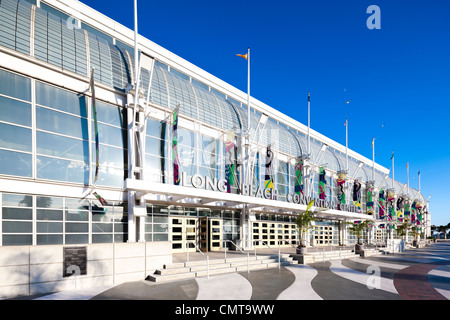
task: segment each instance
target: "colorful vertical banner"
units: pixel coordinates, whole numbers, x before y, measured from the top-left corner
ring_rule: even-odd
[[[369,215],[373,215],[374,213],[374,186],[372,185],[368,185],[367,188],[367,204],[366,202],[367,214]]]
[[[235,159],[235,135],[234,131],[230,131],[226,136],[225,159],[225,175],[227,183],[227,193],[231,193],[231,187],[236,184],[235,183],[236,170]]]
[[[389,221],[393,221],[393,218],[396,216],[395,211],[395,206],[394,202],[395,198],[395,192],[392,190],[388,190],[388,194],[387,198],[388,204],[388,215],[387,220]]]
[[[270,146],[267,147],[266,155],[265,174],[265,189],[274,189],[273,169],[273,162],[274,156]]]
[[[421,200],[417,200],[416,203],[417,219],[416,218],[417,225],[421,224],[423,221],[423,213],[422,208],[423,210],[423,206],[422,202],[419,201]]]
[[[361,185],[358,180],[355,180],[353,184],[353,205],[361,209]]]
[[[179,107],[177,107],[172,114],[172,149],[173,171],[173,179],[174,185],[180,185],[180,176],[181,178],[180,169],[180,162],[178,152],[178,123],[179,119],[178,115],[179,111]]]
[[[379,206],[379,218],[380,220],[384,220],[385,218],[385,190],[384,190],[381,188],[379,192],[378,202]]]
[[[327,182],[326,181],[326,173],[324,167],[320,167],[319,170],[319,180],[318,187],[319,199],[325,200],[326,198],[326,187],[325,187]]]
[[[295,183],[295,190],[294,190],[297,195],[303,194],[303,169],[304,161],[302,157],[298,157],[295,164],[295,174],[296,178]]]
[[[94,74],[95,68],[92,68],[90,83],[91,96],[92,102],[92,107],[94,123],[95,140],[96,154],[96,163],[94,179],[94,185],[97,180],[98,180],[99,166],[99,141],[98,126],[97,115],[96,100],[95,89],[94,78]]]
[[[409,198],[405,198],[404,203],[404,218],[408,221],[412,220],[411,219],[411,204]]]
[[[345,188],[344,190],[346,179],[346,173],[342,172],[341,171],[338,175],[337,184],[337,189],[338,187],[337,194],[338,201],[339,203],[338,208],[340,208],[340,205],[346,203],[345,192]]]
[[[396,207],[397,220],[399,223],[403,223],[404,221],[404,198],[401,196],[399,196],[397,200]]]

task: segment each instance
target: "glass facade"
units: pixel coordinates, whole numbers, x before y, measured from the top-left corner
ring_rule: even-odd
[[[27,76],[7,70],[8,66],[2,65],[0,71],[0,178],[80,188],[93,188],[96,159],[94,112],[88,86],[91,68],[95,68],[94,79],[103,92],[97,96],[96,104],[99,145],[99,174],[95,186],[124,195],[124,182],[128,177],[128,120],[124,101],[127,86],[134,81],[134,49],[117,39],[81,22],[81,28],[67,26],[69,16],[45,4],[37,5],[34,1],[2,0],[0,4],[0,45],[2,49],[13,50],[23,59],[43,66],[66,77],[86,84],[85,91],[79,92],[60,84],[51,74]],[[243,147],[240,142],[247,125],[247,106],[243,102],[159,61],[155,61],[153,70],[142,69],[140,78],[142,91],[158,114],[147,118],[144,154],[144,182],[173,184],[172,133],[170,113],[180,104],[180,118],[185,121],[178,126],[178,150],[181,172],[191,176],[198,174],[203,177],[226,179],[226,134],[232,132],[236,135],[236,151],[232,160],[236,167],[236,182],[231,188],[231,192],[236,194],[243,179],[242,174]],[[123,242],[128,240],[128,207],[120,200],[99,207],[99,202],[59,196],[2,192],[1,224],[2,245],[84,244],[88,243]],[[264,124],[262,112],[251,107],[250,122],[250,135],[254,138],[251,150],[253,192],[264,185],[266,170],[266,149],[271,146],[274,156],[272,163],[272,175],[280,200],[285,201],[287,194],[294,193],[296,176],[293,160],[307,153],[307,138],[305,134],[270,116]],[[235,240],[240,234],[240,212],[167,206],[161,207],[150,204],[145,222],[145,241],[170,241],[170,216],[219,217],[222,221],[222,239]],[[337,173],[345,169],[345,154],[315,139],[311,139],[310,164],[313,170],[308,181],[303,171],[304,185],[310,181],[310,196],[318,198],[318,166],[324,166],[327,173],[325,189],[326,199],[337,202]],[[372,179],[372,168],[359,160],[349,157],[348,178],[361,177],[362,214],[366,212],[366,190],[364,184]],[[393,186],[398,193],[404,185],[385,178],[385,173],[375,169],[375,185],[387,188]],[[411,190],[411,197],[423,197],[415,190]],[[273,220],[293,218],[288,216]]]

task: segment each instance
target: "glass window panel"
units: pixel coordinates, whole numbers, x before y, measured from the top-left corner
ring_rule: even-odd
[[[68,159],[78,160],[88,162],[89,160],[89,155],[88,142],[61,136],[51,134],[42,132],[37,132],[37,152],[40,154],[60,157]]]
[[[54,210],[38,209],[37,212],[37,219],[39,220],[43,220],[62,221],[63,219],[63,211],[61,210]]]
[[[32,176],[32,155],[19,152],[10,151],[4,150],[0,150],[0,163],[2,164],[0,167],[0,174],[4,174],[17,176],[30,177]]]
[[[115,127],[98,123],[98,127],[99,143],[111,145],[123,148],[127,146],[127,139],[125,130]],[[95,127],[92,122],[92,136],[94,140],[95,134]]]
[[[12,221],[3,221],[2,224],[2,232],[5,233],[31,233],[32,231],[32,222]]]
[[[62,209],[63,207],[63,198],[52,197],[38,196],[37,197],[37,207],[40,208],[49,208]]]
[[[31,195],[11,194],[7,193],[3,193],[2,196],[2,205],[5,206],[11,206],[28,207],[32,207],[32,197]]]
[[[32,245],[32,235],[3,235],[2,240],[2,245],[5,246],[17,246],[28,245]]]
[[[100,165],[99,170],[97,184],[99,185],[117,187],[122,187],[124,181],[127,177],[127,170],[111,167],[104,166]],[[95,172],[95,165],[93,163],[91,173],[92,171],[92,178],[94,178]]]
[[[89,139],[88,132],[87,119],[82,118],[41,107],[37,107],[36,112],[36,118],[37,128],[44,130],[80,138],[87,140]]]
[[[167,124],[164,122],[159,121],[154,119],[148,119],[147,121],[146,134],[152,137],[161,138],[166,137],[167,135]]]
[[[92,237],[92,242],[95,243],[112,243],[113,241],[113,235],[111,234],[93,234]]]
[[[89,174],[88,165],[83,162],[50,158],[41,156],[37,156],[37,177],[41,179],[45,179],[78,183],[89,184]]]
[[[88,232],[88,224],[86,223],[65,223],[65,229],[66,233],[83,233]]]
[[[84,244],[88,243],[88,235],[86,234],[71,234],[73,235],[67,234],[65,236],[65,244]]]
[[[21,151],[32,152],[32,134],[31,129],[16,126],[3,123],[0,123],[0,147]]]
[[[37,233],[62,233],[63,231],[63,223],[61,222],[37,222]]]
[[[20,208],[9,208],[3,207],[2,212],[2,216],[4,220],[32,220],[32,209]]]
[[[26,101],[31,102],[31,80],[22,76],[0,69],[0,83],[2,84],[0,87],[0,94],[2,94],[17,98]]]
[[[92,226],[92,232],[97,233],[109,233],[113,231],[113,224],[111,223],[93,223]]]
[[[45,84],[41,82],[37,81],[36,84],[36,98],[37,104],[50,107],[87,118],[87,112],[86,97],[80,93],[80,95],[52,86]]]
[[[50,245],[63,244],[63,235],[51,234],[38,234],[37,237],[37,245]]]
[[[178,127],[177,134],[178,132],[178,142],[181,146],[182,145],[190,147],[195,147],[195,136],[194,132],[188,130],[183,128]]]
[[[31,105],[17,100],[11,99],[1,96],[0,97],[0,120],[4,121],[18,124],[26,126],[31,126]]]
[[[164,156],[165,154],[165,141],[163,140],[147,137],[146,141],[145,152],[152,155],[159,156]]]
[[[168,241],[168,234],[153,234],[153,241],[157,242],[160,241]]]
[[[97,120],[104,123],[118,127],[124,128],[126,126],[126,122],[124,120],[126,114],[123,108],[103,102],[96,100],[97,116]]]
[[[68,209],[65,215],[66,221],[88,221],[88,219],[89,211],[80,210],[74,209]]]
[[[127,154],[124,149],[113,147],[108,146],[100,144],[99,147],[99,160],[100,164],[108,166],[112,166],[120,168],[125,168],[125,161]],[[96,148],[95,143],[91,144],[92,148],[92,162],[95,163],[96,161]]]

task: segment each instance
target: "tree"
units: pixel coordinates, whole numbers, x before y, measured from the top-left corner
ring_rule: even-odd
[[[368,228],[369,224],[370,223],[366,220],[367,221],[359,222],[360,223],[347,222],[350,226],[349,230],[353,232],[357,237],[357,243],[358,245],[362,245],[361,240],[362,234],[365,229]]]
[[[300,240],[299,247],[307,247],[304,243],[304,238],[309,229],[312,227],[311,222],[316,221],[314,217],[314,213],[310,211],[311,208],[314,203],[314,199],[310,201],[305,212],[299,214],[295,221]]]
[[[405,235],[406,237],[406,231],[407,231],[409,226],[408,222],[404,222],[402,225],[398,226],[396,232],[397,230],[397,235],[401,237],[402,239]]]

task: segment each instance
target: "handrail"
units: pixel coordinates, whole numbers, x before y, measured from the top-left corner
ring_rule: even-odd
[[[229,242],[233,244],[239,251],[245,255],[246,254],[241,247],[240,247],[231,240],[222,240],[222,242]],[[247,253],[247,272],[250,273],[249,262],[249,253]],[[226,254],[228,249],[225,245],[224,247],[225,263],[226,261]]]
[[[191,240],[186,240],[186,243],[193,243],[196,249],[196,251],[200,252],[202,256],[206,256],[205,255],[198,247],[195,241]],[[209,280],[209,255],[206,255],[207,265],[207,277]],[[189,246],[187,249],[187,262],[189,262]]]

